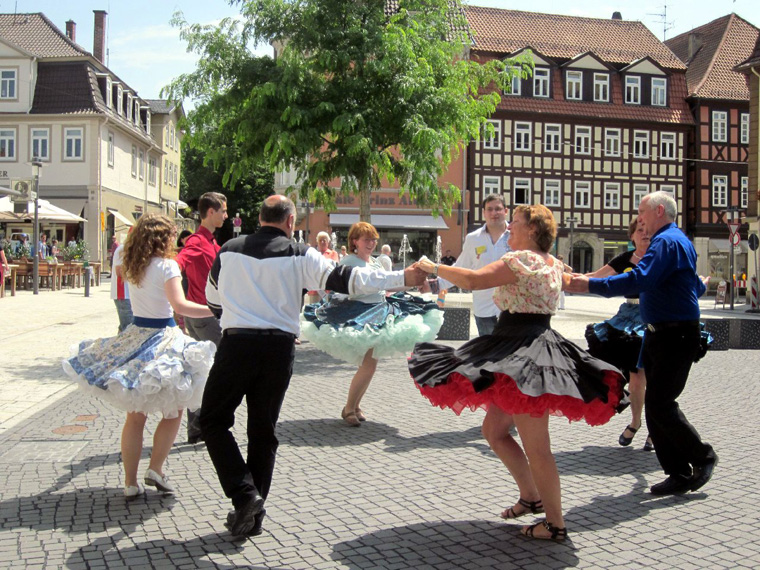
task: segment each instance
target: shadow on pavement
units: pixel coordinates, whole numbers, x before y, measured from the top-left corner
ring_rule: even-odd
[[[337,447],[361,445],[397,437],[398,429],[381,423],[368,421],[359,428],[347,426],[341,418],[335,419],[309,419],[280,421],[277,426],[277,434],[281,444],[287,444],[299,447]]]
[[[244,567],[253,570],[278,570],[277,566],[247,564],[243,567],[238,564],[228,564],[218,561],[219,557],[240,555],[248,540],[233,540],[229,534],[227,532],[195,537],[186,541],[162,539],[136,543],[132,546],[114,546],[116,541],[125,537],[125,535],[116,535],[97,539],[90,544],[74,551],[66,560],[66,567],[90,567],[91,560],[105,560],[107,565],[109,560],[113,560],[115,566],[131,568],[196,568],[203,569],[210,568],[224,570]]]
[[[554,452],[554,456],[561,476],[565,474],[573,474],[616,477],[627,475],[658,472],[661,468],[654,452],[645,452],[639,449],[608,446],[586,446],[579,450]]]
[[[495,523],[477,520],[473,521],[429,522],[380,530],[333,546],[332,559],[352,569],[362,569],[382,566],[403,568],[439,567],[456,568],[474,566],[482,568],[511,568],[520,567],[520,560],[533,560],[536,568],[542,567],[540,560],[550,556],[551,568],[565,568],[578,566],[579,561],[572,544],[572,535],[563,543],[525,538],[519,533],[520,524]]]

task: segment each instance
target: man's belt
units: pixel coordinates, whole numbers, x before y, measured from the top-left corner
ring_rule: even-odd
[[[640,304],[640,300],[637,298],[629,298],[624,301],[628,304],[636,304],[636,305]]]
[[[265,329],[243,328],[228,328],[223,330],[223,336],[245,335],[252,336],[283,336],[291,339],[295,339],[297,335],[278,329]]]
[[[667,322],[653,323],[647,324],[647,330],[653,333],[660,332],[664,330],[669,329],[683,327],[690,327],[699,325],[699,320],[692,320],[688,321],[673,321]]]

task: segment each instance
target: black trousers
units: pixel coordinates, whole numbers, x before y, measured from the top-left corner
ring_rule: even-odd
[[[224,336],[221,341],[205,389],[201,408],[200,423],[207,448],[226,496],[231,499],[235,508],[239,508],[257,490],[265,499],[270,489],[278,444],[275,429],[283,400],[292,374],[295,351],[293,336],[262,335]],[[247,406],[247,459],[244,460],[231,430],[235,420],[235,412],[245,396]]]
[[[652,438],[657,457],[666,474],[690,476],[694,465],[703,465],[714,459],[715,455],[711,445],[702,442],[696,429],[689,423],[676,400],[684,390],[692,364],[699,350],[700,338],[699,325],[687,325],[654,332],[647,331],[644,338],[642,358],[647,382],[645,401],[645,412],[647,427]]]
[[[205,340],[212,341],[218,347],[222,337],[222,331],[219,322],[215,317],[197,318],[185,317],[185,324],[189,336],[197,340]],[[187,435],[189,440],[201,437],[200,419],[200,409],[193,411],[187,410]]]

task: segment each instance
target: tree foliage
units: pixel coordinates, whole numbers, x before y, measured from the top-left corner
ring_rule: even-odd
[[[499,92],[509,84],[514,64],[529,70],[530,60],[475,62],[466,57],[471,40],[459,0],[255,0],[240,2],[241,18],[223,20],[217,27],[187,23],[179,12],[173,19],[189,49],[201,55],[196,71],[177,77],[167,88],[170,98],[195,98],[199,103],[188,116],[191,145],[204,151],[207,160],[224,172],[224,184],[234,184],[262,162],[273,170],[295,170],[301,195],[326,208],[334,209],[335,192],[360,194],[362,219],[369,219],[369,192],[380,188],[384,181],[396,185],[420,205],[447,212],[460,198],[459,188],[438,182],[452,160],[470,140],[480,137],[499,101]],[[249,46],[276,45],[276,58],[255,55]]]
[[[224,190],[223,173],[216,170],[213,164],[204,164],[204,154],[194,147],[185,147],[183,142],[182,164],[180,186],[180,194],[183,200],[194,207],[197,207],[197,202],[201,195],[207,192],[223,192],[228,200],[227,205],[230,218],[221,229],[220,244],[233,235],[231,220],[238,212],[243,222],[243,233],[253,233],[258,225],[259,206],[262,200],[273,193],[273,174],[264,167],[255,167],[243,178],[237,181],[234,187]]]

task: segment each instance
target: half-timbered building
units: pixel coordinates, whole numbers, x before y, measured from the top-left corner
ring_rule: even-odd
[[[692,238],[700,258],[699,271],[721,279],[729,279],[730,235],[726,223],[730,215],[726,211],[739,210],[744,218],[749,204],[749,180],[747,163],[750,139],[750,94],[746,76],[734,70],[735,66],[750,57],[758,39],[759,29],[735,14],[729,14],[664,42],[687,66],[686,76],[688,93],[687,101],[692,110],[696,125],[690,143],[687,179],[690,194],[686,210],[685,229]],[[735,253],[734,272],[739,280],[748,269],[746,240],[742,240]]]
[[[535,66],[531,77],[515,79],[490,121],[494,132],[471,144],[468,153],[468,184],[471,191],[471,224],[481,224],[479,204],[487,193],[503,193],[510,209],[519,204],[543,203],[553,211],[560,228],[557,251],[579,271],[592,271],[628,247],[627,229],[642,197],[654,190],[670,191],[682,207],[687,199],[685,157],[689,134],[694,122],[686,101],[686,66],[640,22],[623,21],[618,14],[606,20],[468,6],[465,11],[474,36],[471,58],[482,60],[514,57],[528,50]]]

